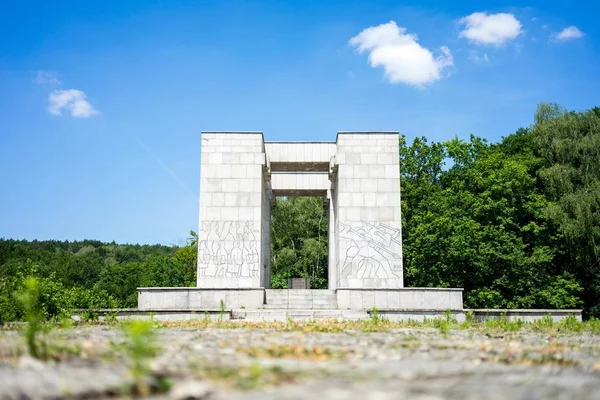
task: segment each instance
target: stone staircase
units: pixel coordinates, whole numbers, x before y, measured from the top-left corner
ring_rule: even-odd
[[[265,302],[264,309],[301,309],[305,310],[318,309],[328,309],[330,310],[337,309],[337,300],[335,290],[305,289],[265,289]]]
[[[330,309],[277,309],[273,308],[269,309],[245,310],[247,309],[232,310],[231,317],[232,320],[245,321],[283,322],[290,320],[299,321],[330,320],[336,319],[339,320],[364,320],[369,318],[369,314],[365,311]]]

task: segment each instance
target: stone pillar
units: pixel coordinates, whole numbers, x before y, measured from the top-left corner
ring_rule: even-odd
[[[267,158],[267,164],[262,182],[263,187],[262,188],[263,199],[262,204],[262,215],[261,219],[262,227],[262,243],[261,266],[263,273],[263,288],[270,288],[270,279],[271,271],[270,267],[271,253],[271,209],[275,200],[271,189],[269,168],[268,161],[268,156]]]
[[[262,133],[254,133],[202,132],[201,169],[198,245],[198,269],[197,286],[201,288],[263,288],[265,268],[265,260],[268,256],[263,245],[265,238],[264,178],[266,160]]]
[[[328,217],[328,290],[335,290],[337,286],[338,277],[336,257],[336,236],[335,203],[335,193],[333,189],[327,191],[328,207],[327,213]]]
[[[336,161],[337,167],[336,187],[337,251],[337,287],[355,289],[375,288],[390,289],[403,287],[403,274],[401,232],[399,162],[397,133],[338,133]]]

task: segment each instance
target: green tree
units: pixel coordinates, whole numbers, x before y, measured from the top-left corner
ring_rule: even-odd
[[[13,293],[22,291],[26,277],[34,277],[38,283],[39,300],[45,319],[67,313],[76,308],[86,309],[96,308],[137,307],[137,288],[141,286],[186,286],[195,284],[196,258],[193,231],[187,245],[182,247],[154,245],[121,245],[114,243],[104,243],[93,240],[73,241],[33,241],[0,239],[0,320],[5,321],[19,320],[24,316],[22,307],[14,298]]]
[[[104,267],[97,282],[95,287],[99,290],[103,290],[112,295],[118,302],[119,306],[129,308],[137,306],[137,288],[141,286],[142,276],[144,272],[141,263],[137,262],[126,262],[122,263],[114,263]]]
[[[195,286],[196,284],[197,271],[198,243],[198,237],[196,232],[190,230],[190,236],[187,241],[187,244],[177,249],[174,254],[174,259],[184,271],[185,276],[186,286]]]
[[[551,231],[543,214],[547,201],[537,189],[535,166],[541,163],[529,149],[532,141],[523,137],[528,134],[520,131],[517,137],[509,137],[498,145],[489,145],[482,139],[472,136],[469,141],[454,139],[448,142],[427,144],[424,139],[416,139],[409,148],[401,138],[400,145],[402,179],[405,270],[407,283],[414,286],[465,287],[465,305],[472,307],[506,307],[517,308],[546,307],[560,303],[561,308],[578,304],[579,285],[573,278],[555,270]],[[553,296],[549,287],[555,287],[557,281],[568,282],[563,296]]]
[[[549,202],[545,209],[545,215],[557,225],[561,236],[555,246],[561,250],[563,264],[566,270],[570,270],[584,286],[583,298],[587,309],[591,315],[600,316],[600,107],[583,112],[568,112],[556,104],[542,103],[538,108],[532,130],[539,151],[545,160],[545,165],[538,171]]]

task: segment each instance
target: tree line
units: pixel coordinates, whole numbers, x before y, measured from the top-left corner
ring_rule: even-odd
[[[417,137],[410,143],[401,135],[399,143],[402,200],[403,246],[406,285],[426,287],[463,287],[466,308],[583,308],[586,316],[600,317],[600,107],[580,112],[568,111],[555,104],[541,103],[538,108],[532,126],[518,130],[495,144],[473,135],[467,141],[456,138],[443,142],[428,141],[425,137]],[[0,239],[0,320],[19,320],[23,313],[14,297],[28,276],[38,277],[43,307],[49,317],[74,308],[133,307],[137,305],[137,286],[195,286],[197,239],[194,232],[185,246],[121,245],[90,240],[71,242]],[[271,285],[275,288],[286,288],[288,277],[309,277],[314,288],[327,288],[327,219],[321,198],[291,198],[278,198],[272,214]]]
[[[22,320],[24,311],[22,305],[15,301],[15,294],[21,292],[28,277],[36,277],[38,282],[39,302],[45,317],[60,317],[70,313],[73,309],[128,308],[137,307],[137,287],[172,286],[196,286],[196,254],[195,239],[192,235],[186,246],[140,245],[126,245],[89,240],[69,242],[65,241],[33,241],[0,239],[0,321]]]
[[[439,143],[417,137],[410,145],[401,137],[400,144],[403,233],[406,283],[411,286],[465,287],[465,306],[476,308],[583,308],[586,316],[600,316],[600,108],[579,112],[569,112],[556,104],[539,104],[532,127],[523,128],[493,144],[473,135],[468,141],[456,139]]]

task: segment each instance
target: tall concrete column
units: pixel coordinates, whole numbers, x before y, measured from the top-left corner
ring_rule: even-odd
[[[362,289],[367,288],[393,289],[403,287],[403,267],[402,260],[398,133],[366,133],[349,132],[338,133],[336,158],[337,168],[337,211],[336,216],[338,227],[336,233],[338,240],[337,257],[338,288]]]
[[[264,206],[265,198],[265,190],[263,177],[266,161],[263,137],[262,133],[210,132],[202,132],[201,171],[198,244],[198,269],[197,286],[201,288],[258,288],[263,287],[266,262],[269,256],[265,246],[265,218],[270,218]]]
[[[267,160],[267,166],[264,172],[262,192],[263,196],[262,207],[262,246],[261,263],[263,271],[263,288],[270,288],[271,266],[271,210],[275,200],[271,188],[270,176],[268,162],[268,157]]]
[[[330,189],[327,194],[328,200],[328,252],[328,289],[333,290],[337,288],[338,275],[337,266],[336,234],[335,203],[335,193],[334,189]]]

